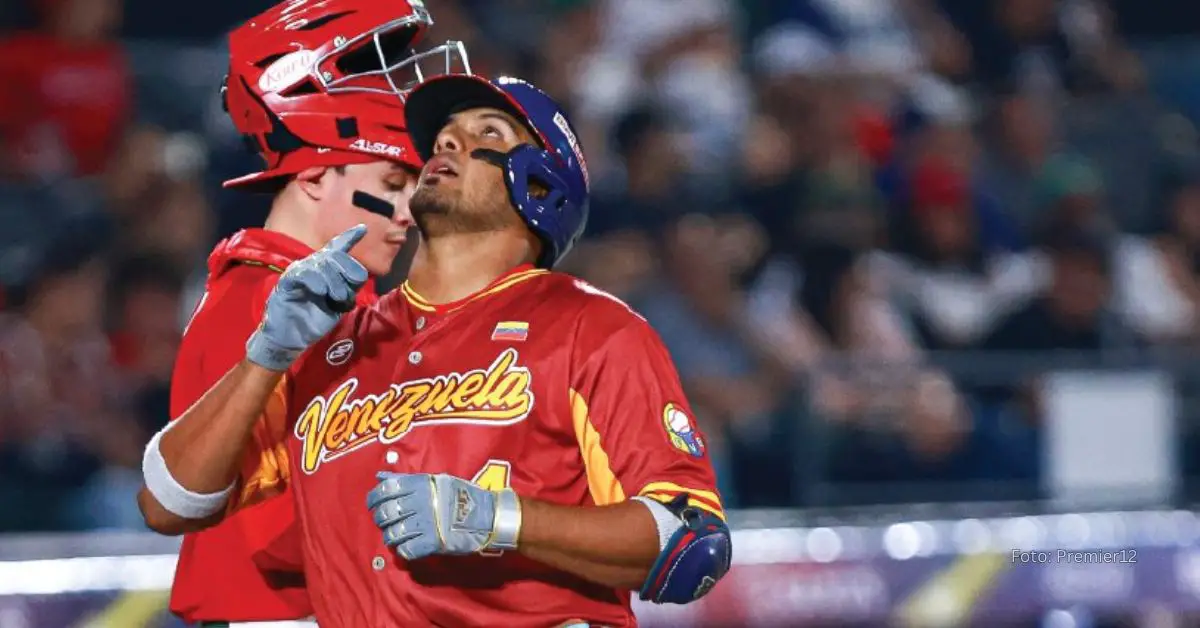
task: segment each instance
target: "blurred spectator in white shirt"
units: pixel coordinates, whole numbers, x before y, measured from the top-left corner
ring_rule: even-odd
[[[1103,229],[1094,227],[1064,228],[1051,232],[1043,247],[1049,271],[1048,280],[1036,298],[998,323],[995,330],[983,340],[979,348],[989,351],[1040,353],[1065,352],[1095,352],[1107,350],[1126,350],[1138,347],[1140,342],[1121,316],[1111,306],[1114,264],[1111,233]]]
[[[753,328],[779,362],[788,366],[795,375],[809,377],[811,402],[820,418],[860,431],[901,435],[912,450],[936,459],[952,452],[963,436],[969,416],[953,386],[943,374],[922,364],[923,353],[904,317],[890,304],[861,257],[844,245],[830,244],[809,246],[796,263],[774,262],[762,273],[754,289],[748,312]]]
[[[908,210],[898,217],[900,241],[893,244],[900,254],[878,253],[872,257],[872,270],[894,298],[910,312],[926,346],[936,349],[955,349],[968,347],[980,340],[1008,313],[1022,305],[1037,292],[1041,283],[1038,266],[1032,257],[1023,254],[985,249],[980,240],[980,224],[973,206],[967,175],[954,165],[942,160],[928,159],[916,167],[911,177]]]
[[[1159,343],[1191,342],[1196,340],[1200,325],[1200,225],[1200,177],[1194,172],[1166,183],[1160,200],[1161,224],[1158,232],[1149,237],[1127,236],[1122,238],[1116,251],[1115,276],[1115,307],[1136,331],[1149,340]]]

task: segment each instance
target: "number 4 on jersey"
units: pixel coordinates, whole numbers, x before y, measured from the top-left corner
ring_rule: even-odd
[[[475,474],[471,481],[475,484],[489,491],[499,491],[510,487],[511,471],[511,464],[507,461],[491,459]],[[482,550],[478,553],[483,556],[500,556],[504,552],[500,550]]]

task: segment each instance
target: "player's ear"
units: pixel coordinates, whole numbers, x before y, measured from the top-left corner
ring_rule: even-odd
[[[305,169],[295,175],[295,180],[300,190],[314,200],[322,200],[325,196],[328,177],[326,175],[331,174],[331,168],[320,166],[313,166]]]

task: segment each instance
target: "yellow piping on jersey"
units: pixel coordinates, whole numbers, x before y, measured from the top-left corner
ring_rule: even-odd
[[[251,260],[239,260],[237,263],[244,265],[251,266],[264,267],[274,272],[282,274],[287,269],[275,265]]]
[[[597,505],[610,505],[624,501],[626,497],[624,490],[611,468],[609,458],[600,441],[600,435],[591,421],[587,404],[581,395],[573,389],[569,389],[569,401],[575,435],[579,446],[590,493],[593,500]]]
[[[600,436],[590,418],[588,406],[582,395],[573,389],[569,389],[569,401],[575,435],[580,449],[590,493],[596,505],[610,505],[626,500],[626,495],[623,487],[611,469],[609,456],[602,446]],[[680,494],[688,494],[688,505],[704,510],[723,520],[725,516],[719,496],[715,492],[688,488],[669,482],[650,482],[638,494],[667,504]]]
[[[454,311],[474,301],[489,295],[497,293],[534,277],[548,274],[549,270],[536,268],[512,274],[497,283],[473,295],[448,311]],[[401,292],[414,308],[421,310],[431,312],[437,311],[437,306],[431,303],[419,294],[405,281],[400,288]]]
[[[653,482],[648,484],[640,491],[639,495],[667,503],[671,501],[678,495],[682,493],[689,495],[688,505],[694,507],[702,509],[725,521],[723,506],[718,495],[714,492],[684,487],[670,482]]]

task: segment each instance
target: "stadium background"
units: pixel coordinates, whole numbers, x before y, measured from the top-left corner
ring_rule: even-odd
[[[641,609],[647,625],[951,624],[1083,626],[1200,624],[1200,528],[1192,508],[1200,493],[1200,365],[1195,349],[1200,323],[1200,3],[1147,0],[427,0],[437,24],[430,40],[464,39],[478,71],[526,76],[568,101],[587,147],[595,188],[589,235],[565,268],[632,302],[653,322],[674,354],[716,461],[737,532],[735,571],[703,604],[679,609]],[[219,238],[262,221],[267,200],[220,190],[219,181],[255,168],[223,117],[217,98],[226,29],[270,4],[266,1],[10,0],[0,4],[0,530],[0,628],[173,626],[162,613],[176,542],[144,533],[133,501],[142,444],[166,419],[166,389],[180,330],[203,284],[206,253]],[[1100,563],[1071,563],[1058,550],[1112,549]],[[1049,564],[1015,564],[1012,550],[1048,550]],[[403,279],[403,260],[387,285]]]

